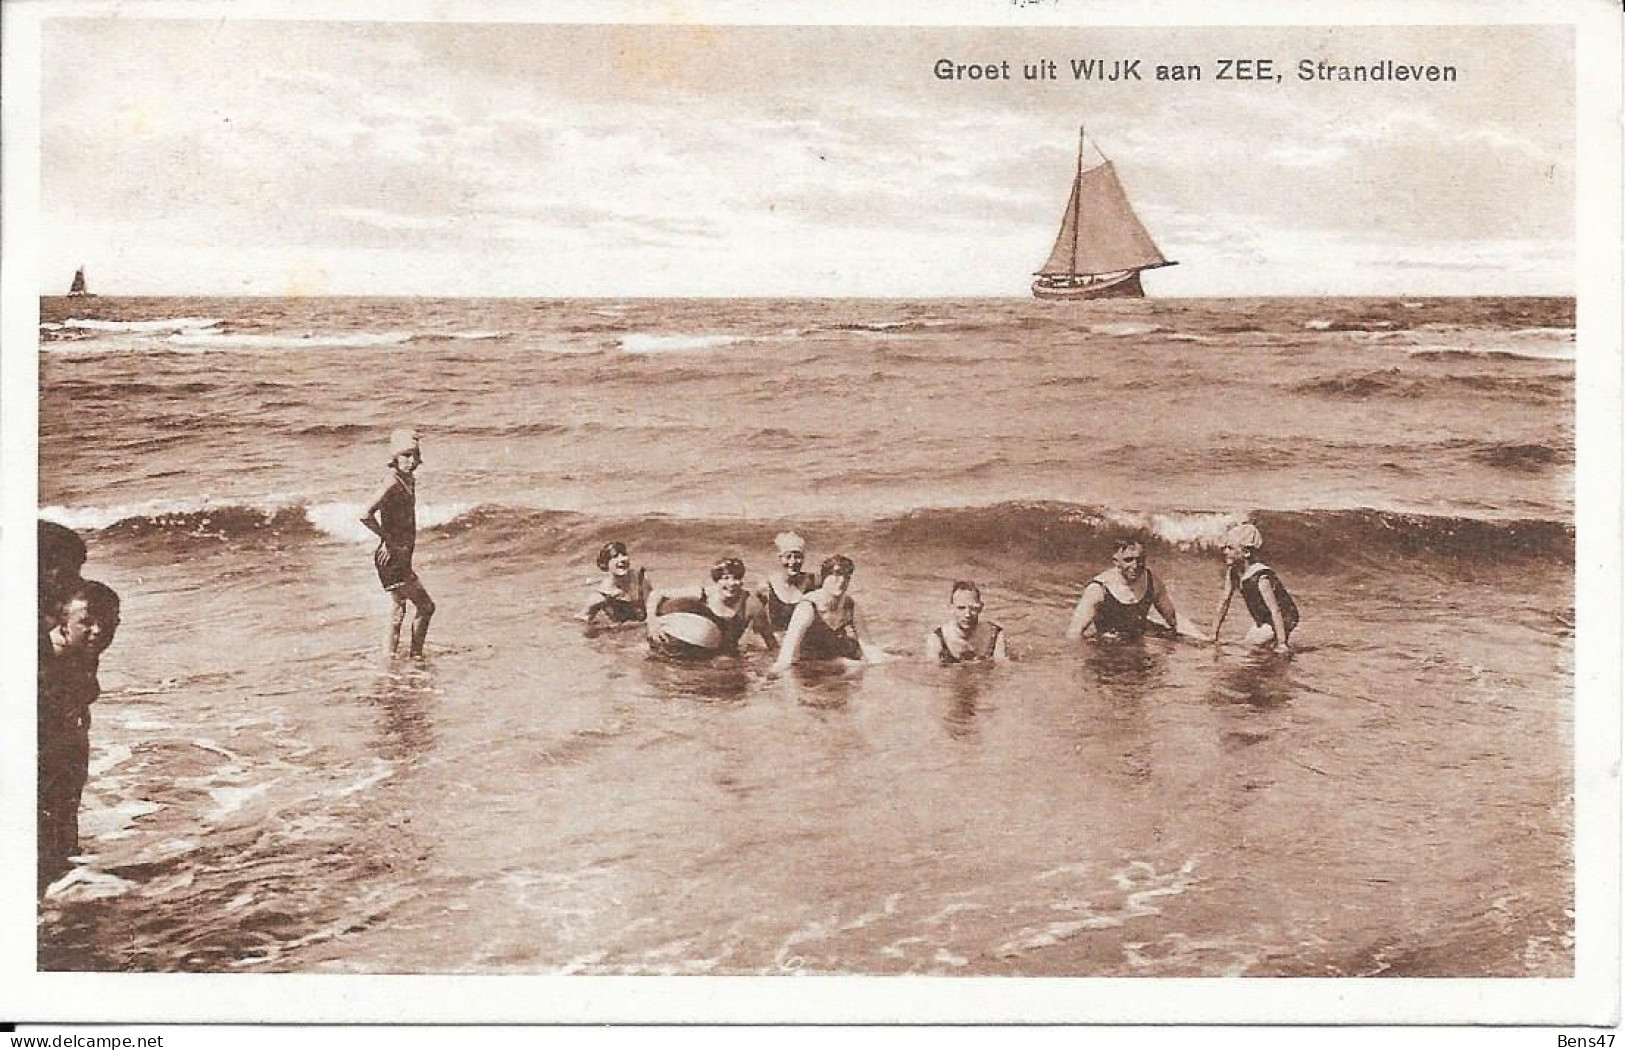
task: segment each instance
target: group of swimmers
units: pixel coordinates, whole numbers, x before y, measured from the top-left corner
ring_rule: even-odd
[[[779,675],[798,661],[840,659],[873,662],[882,654],[869,640],[858,607],[849,592],[856,567],[851,557],[838,553],[823,560],[816,575],[806,570],[806,542],[792,531],[776,536],[778,563],[754,592],[747,590],[744,561],[731,555],[714,562],[705,581],[691,588],[654,588],[646,570],[635,566],[625,542],[605,543],[595,561],[604,576],[580,614],[590,630],[595,621],[646,624],[651,650],[672,658],[702,658],[737,653],[746,633],[753,630],[776,657],[768,674]],[[362,513],[361,523],[380,538],[373,557],[380,584],[393,600],[388,650],[396,651],[408,601],[416,610],[410,638],[410,654],[421,655],[435,604],[411,566],[416,534],[414,473],[423,462],[419,435],[411,429],[397,429],[390,438],[390,476]],[[1127,537],[1116,543],[1111,566],[1085,584],[1066,631],[1066,637],[1138,635],[1157,628],[1149,618],[1155,610],[1165,631],[1184,634],[1170,591],[1147,567],[1144,543]],[[1253,621],[1246,640],[1287,653],[1300,615],[1278,575],[1259,558],[1264,539],[1256,525],[1241,522],[1224,535],[1225,581],[1211,633],[1204,638],[1216,642],[1234,596],[1240,592]],[[1000,625],[982,620],[984,606],[979,586],[961,579],[949,587],[950,616],[924,638],[927,658],[946,664],[1007,659],[1008,641]]]
[[[775,538],[778,564],[753,592],[746,589],[746,568],[738,556],[720,558],[699,586],[657,589],[623,542],[606,543],[596,556],[603,577],[580,614],[590,631],[596,621],[645,624],[652,651],[674,659],[736,654],[746,633],[753,630],[776,657],[768,673],[775,677],[802,660],[879,661],[884,653],[870,642],[857,603],[849,593],[857,565],[843,553],[824,558],[816,574],[806,570],[806,541],[788,530]],[[120,599],[109,586],[80,576],[88,549],[74,530],[42,519],[38,537],[38,771],[39,887],[66,871],[77,848],[78,811],[88,772],[90,708],[99,695],[99,659],[115,638],[120,616]],[[417,531],[415,474],[423,461],[419,435],[399,428],[390,435],[389,477],[361,514],[361,523],[380,538],[373,559],[380,584],[393,601],[387,649],[397,651],[408,602],[416,609],[409,637],[409,654],[421,657],[435,604],[412,566]],[[1112,565],[1085,584],[1066,631],[1066,637],[1138,635],[1157,628],[1149,616],[1155,610],[1165,631],[1184,633],[1168,588],[1147,568],[1144,544],[1135,538],[1117,541]],[[1246,640],[1287,654],[1300,614],[1276,572],[1260,560],[1263,537],[1255,525],[1242,523],[1229,530],[1222,543],[1227,571],[1210,639],[1215,642],[1234,596],[1240,593],[1253,621]],[[978,584],[958,579],[949,588],[950,616],[923,639],[926,658],[946,665],[1008,659],[1007,632],[983,618],[984,602]]]
[[[653,652],[677,658],[708,658],[719,654],[736,655],[745,633],[753,631],[776,658],[768,674],[779,674],[798,661],[840,659],[873,662],[881,652],[870,643],[856,602],[849,593],[856,564],[841,553],[825,558],[816,574],[805,571],[806,543],[797,533],[785,531],[774,538],[779,562],[754,591],[747,590],[745,565],[737,556],[722,557],[710,568],[709,581],[692,588],[660,589],[653,586],[646,568],[635,566],[626,543],[614,540],[600,548],[596,561],[604,576],[590,594],[580,616],[590,629],[600,617],[611,624],[645,623]],[[1169,589],[1147,568],[1144,544],[1135,538],[1117,541],[1112,565],[1085,584],[1066,631],[1067,638],[1136,636],[1150,631],[1183,632]],[[1258,557],[1264,539],[1256,526],[1244,522],[1227,531],[1222,547],[1228,568],[1211,635],[1198,636],[1216,642],[1234,596],[1240,592],[1254,622],[1246,640],[1287,654],[1300,614],[1277,574]],[[944,665],[1008,659],[1007,634],[999,624],[982,619],[985,606],[979,585],[960,579],[949,587],[950,616],[924,636],[924,655],[929,660]]]

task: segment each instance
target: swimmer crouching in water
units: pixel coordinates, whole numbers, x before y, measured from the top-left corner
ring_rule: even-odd
[[[819,588],[804,595],[796,605],[775,661],[768,672],[769,676],[778,676],[799,660],[824,660],[841,659],[865,662],[878,662],[880,655],[867,641],[867,635],[857,604],[848,594],[856,564],[845,555],[832,555],[821,564]]]
[[[1221,627],[1233,597],[1239,590],[1255,624],[1247,631],[1246,642],[1257,646],[1272,645],[1277,653],[1291,654],[1290,636],[1299,621],[1299,612],[1295,602],[1273,569],[1258,559],[1264,539],[1257,527],[1249,523],[1242,523],[1227,530],[1222,549],[1226,564],[1224,588],[1217,610],[1211,640],[1217,644]]]

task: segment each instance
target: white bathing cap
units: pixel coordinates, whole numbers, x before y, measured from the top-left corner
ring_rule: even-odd
[[[1263,542],[1263,538],[1258,528],[1250,523],[1240,523],[1230,528],[1225,535],[1225,544],[1241,548],[1256,550],[1261,549]]]
[[[392,431],[390,439],[390,452],[392,457],[407,452],[420,452],[418,434],[414,428],[397,428]]]

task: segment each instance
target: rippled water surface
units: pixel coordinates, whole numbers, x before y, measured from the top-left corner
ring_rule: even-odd
[[[78,866],[41,901],[41,966],[54,969],[490,973],[1568,976],[1573,972],[1572,770],[1574,364],[1570,300],[1169,301],[1070,307],[1028,302],[717,302],[101,299],[42,303],[40,505],[88,537],[87,571],[124,595],[124,627],[104,660]],[[848,673],[817,668],[769,682],[762,653],[704,668],[650,661],[637,630],[584,635],[575,622],[602,541],[623,538],[660,585],[691,585],[718,554],[738,552],[757,576],[784,526],[859,562],[854,591],[889,662]],[[1220,648],[1161,640],[1071,647],[1058,638],[1083,582],[1106,565],[1114,535],[1137,531],[1185,617],[1210,623],[1223,568],[1214,540],[1247,515],[1305,614],[1291,661],[1244,652],[1234,609]],[[423,431],[418,568],[439,605],[426,663],[390,663],[379,651],[386,610],[355,513],[381,481],[387,429],[408,422]],[[935,669],[917,658],[956,577],[978,579],[1019,660],[996,668]]]

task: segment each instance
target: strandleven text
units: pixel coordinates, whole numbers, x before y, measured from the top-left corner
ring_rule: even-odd
[[[1294,81],[1330,83],[1455,83],[1460,78],[1456,65],[1381,59],[1349,63],[1307,58],[1287,64],[1271,57],[1218,57],[1206,62],[1159,62],[1139,57],[1089,57],[1060,60],[1044,58],[1013,62],[1009,59],[964,61],[948,57],[937,58],[931,69],[935,80],[953,82],[1011,81],[1066,81],[1109,83],[1134,82],[1199,82],[1204,80],[1279,84],[1290,76]]]

